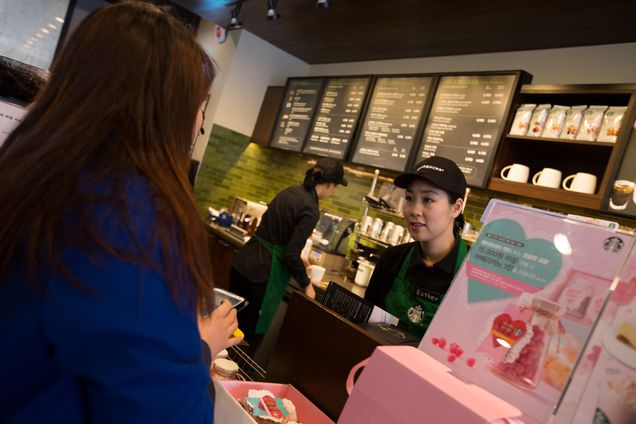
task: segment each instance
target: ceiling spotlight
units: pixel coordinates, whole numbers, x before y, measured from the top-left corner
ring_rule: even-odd
[[[276,7],[277,3],[277,0],[268,0],[268,4],[267,19],[270,20],[275,20],[281,18],[281,16]]]
[[[316,7],[321,8],[326,8],[330,7],[331,3],[331,0],[317,0],[316,3]]]
[[[64,23],[64,19],[58,16],[57,15],[54,19],[60,23]]]
[[[238,16],[240,12],[243,2],[243,0],[238,0],[236,3],[235,7],[232,9],[231,14],[230,22],[227,28],[229,30],[237,30],[242,28],[242,22],[240,22]]]

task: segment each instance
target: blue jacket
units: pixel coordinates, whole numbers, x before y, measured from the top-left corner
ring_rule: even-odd
[[[60,252],[68,269],[83,284],[83,288],[74,287],[64,276],[52,273],[39,281],[46,282],[46,296],[38,296],[27,284],[25,265],[18,262],[0,285],[0,423],[76,423],[80,422],[105,423],[213,423],[213,406],[207,391],[210,376],[203,362],[195,312],[189,308],[176,305],[164,281],[154,270],[115,258],[98,249],[90,254],[73,248],[62,248]],[[135,238],[154,255],[159,255],[159,248],[153,244],[154,209],[147,183],[143,178],[135,177],[127,181],[129,216],[133,232],[112,207],[96,201],[88,206],[100,232],[112,246],[139,252]],[[110,190],[111,183],[83,189],[101,193]]]

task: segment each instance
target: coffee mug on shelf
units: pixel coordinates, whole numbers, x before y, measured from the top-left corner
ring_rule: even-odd
[[[529,168],[525,165],[514,163],[516,164],[509,165],[503,168],[500,174],[502,179],[512,181],[523,183],[527,183],[529,176]]]
[[[396,245],[400,243],[404,235],[405,229],[403,226],[399,225],[395,225],[393,229],[388,238],[388,243],[392,245]]]
[[[534,175],[532,180],[532,184],[542,186],[554,188],[559,188],[561,183],[562,174],[560,170],[555,169],[551,168],[545,168]]]
[[[373,222],[373,218],[372,217],[367,215],[363,219],[360,225],[360,233],[366,235],[368,235],[372,227]]]
[[[383,228],[379,238],[381,241],[386,242],[388,241],[388,238],[393,229],[393,227],[396,225],[392,222],[387,222]]]
[[[578,172],[565,178],[562,183],[562,186],[565,190],[578,192],[582,193],[593,194],[595,193],[596,187],[597,177],[591,174],[582,172]],[[568,186],[568,181],[570,183]]]

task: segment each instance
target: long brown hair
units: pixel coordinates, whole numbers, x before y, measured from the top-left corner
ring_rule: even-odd
[[[160,271],[176,299],[187,296],[205,306],[211,299],[211,273],[207,249],[205,229],[198,213],[188,177],[193,127],[198,110],[214,79],[214,65],[193,39],[189,29],[158,7],[140,2],[126,2],[99,9],[88,16],[78,27],[53,64],[48,82],[38,94],[29,112],[0,149],[0,276],[6,276],[15,260],[24,260],[30,272],[41,272],[43,266],[48,265],[75,281],[65,268],[56,249],[67,244],[76,245],[79,239],[85,251],[95,243],[107,253]],[[127,252],[110,246],[86,212],[72,216],[80,221],[69,227],[68,212],[82,210],[88,198],[77,187],[87,181],[111,178],[124,183],[116,184],[116,193],[109,200],[126,223],[130,224],[125,181],[130,174],[144,176],[149,184],[155,210],[153,233],[161,247],[160,262],[150,259],[152,255],[142,248],[133,228],[127,229],[136,239],[142,254]]]

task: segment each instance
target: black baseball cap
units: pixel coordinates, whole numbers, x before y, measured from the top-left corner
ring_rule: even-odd
[[[415,178],[421,178],[427,180],[437,187],[449,192],[457,194],[461,197],[465,196],[467,185],[464,174],[452,160],[439,156],[433,156],[421,161],[408,172],[402,174],[395,178],[394,183],[397,187],[406,189]]]
[[[321,173],[320,182],[329,182],[344,185],[342,186],[347,186],[348,182],[344,176],[344,169],[341,163],[335,159],[329,158],[319,158],[313,169],[320,169]]]

